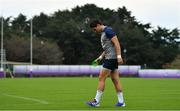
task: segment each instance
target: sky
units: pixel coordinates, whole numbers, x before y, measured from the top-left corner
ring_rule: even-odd
[[[180,29],[180,0],[0,0],[0,15],[6,18],[12,16],[12,17],[16,17],[21,13],[25,15],[29,18],[30,18],[35,15],[39,15],[41,11],[42,12],[49,15],[54,13],[55,11],[68,9],[70,10],[76,6],[78,5],[81,6],[88,3],[92,3],[102,8],[109,8],[115,10],[116,10],[120,7],[125,6],[128,10],[132,12],[132,15],[136,17],[136,19],[142,23],[150,23],[154,27],[161,26],[159,27],[164,27],[169,29],[178,28]]]

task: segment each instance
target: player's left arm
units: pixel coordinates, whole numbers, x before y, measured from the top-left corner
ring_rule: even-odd
[[[119,41],[116,35],[115,36],[111,38],[111,40],[115,47],[115,51],[117,56],[117,59],[119,64],[123,64],[123,60],[121,54],[121,49]]]

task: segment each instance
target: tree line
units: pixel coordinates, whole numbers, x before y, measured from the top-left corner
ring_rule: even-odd
[[[44,13],[40,13],[40,15],[37,15],[32,18],[33,22],[33,63],[36,64],[90,64],[92,60],[99,56],[102,51],[100,43],[100,34],[94,34],[89,27],[89,23],[93,20],[97,19],[102,20],[105,25],[111,26],[116,33],[120,42],[121,42],[122,51],[121,51],[126,65],[141,65],[145,67],[152,68],[162,68],[164,64],[171,63],[180,53],[180,42],[178,41],[180,38],[180,33],[178,28],[171,29],[163,28],[159,26],[154,29],[149,22],[144,24],[140,22],[125,7],[118,8],[117,10],[112,10],[108,8],[104,9],[97,6],[93,4],[87,4],[83,6],[77,6],[69,10],[59,10],[50,15]],[[20,14],[15,18],[9,17],[3,18],[4,22],[4,45],[8,61],[30,62],[30,20],[24,14]]]

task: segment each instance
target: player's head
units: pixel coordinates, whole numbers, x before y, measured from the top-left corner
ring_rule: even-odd
[[[104,24],[99,20],[95,20],[90,23],[90,28],[93,29],[94,32],[101,32],[102,31],[102,27],[100,27]]]

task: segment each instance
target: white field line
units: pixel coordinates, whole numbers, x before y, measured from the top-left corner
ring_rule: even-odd
[[[2,95],[15,98],[22,99],[36,102],[43,104],[50,104],[46,101],[33,98],[26,97],[13,95],[8,94],[4,94]]]

